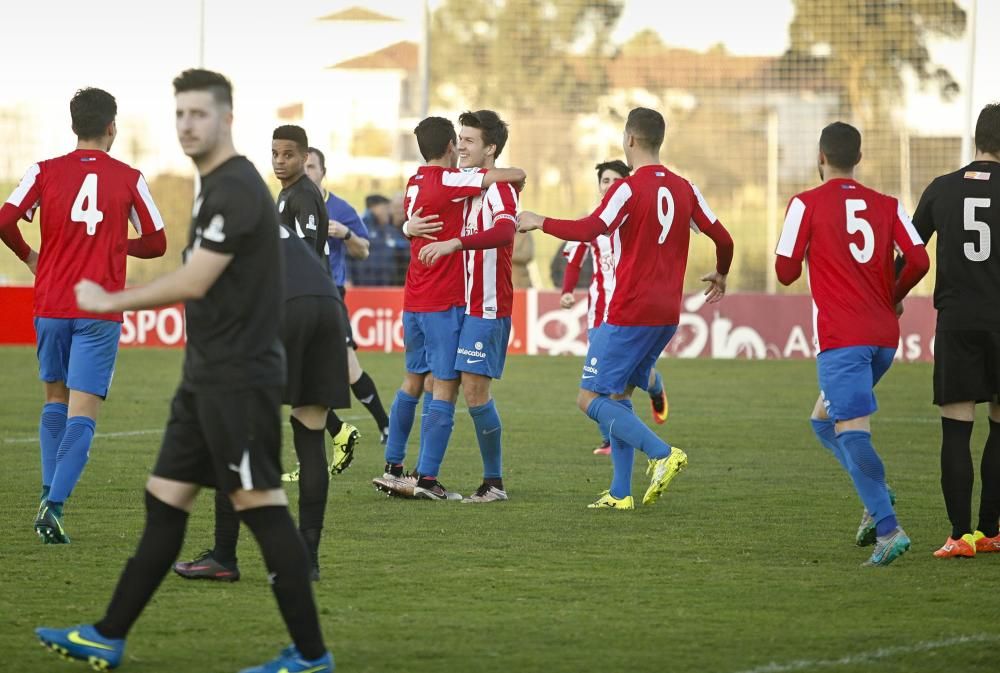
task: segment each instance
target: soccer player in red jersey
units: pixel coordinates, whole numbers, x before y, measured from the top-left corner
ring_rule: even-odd
[[[614,271],[616,254],[610,237],[601,234],[587,244],[575,241],[566,243],[562,254],[567,260],[560,302],[562,308],[571,309],[576,301],[573,291],[588,252],[592,261],[593,272],[588,301],[588,337],[606,318],[608,302],[615,289],[615,276]],[[668,404],[661,375],[653,367],[646,390],[649,395],[653,419],[658,424],[665,423],[668,413]],[[631,172],[627,165],[619,159],[600,163],[596,167],[599,192],[602,198],[614,182],[629,176]],[[592,451],[596,455],[610,455],[611,449],[607,428],[601,427],[602,445]]]
[[[508,498],[502,479],[502,424],[491,394],[491,381],[502,377],[510,335],[513,300],[512,260],[518,204],[517,188],[509,183],[494,183],[482,193],[464,201],[465,228],[462,236],[430,243],[422,247],[419,256],[421,262],[432,265],[454,253],[463,251],[466,308],[454,367],[460,372],[464,397],[473,420],[484,468],[483,481],[475,493],[463,501],[467,503],[505,502]],[[508,139],[508,125],[491,109],[461,114],[458,141],[459,166],[464,169],[493,168]]]
[[[666,126],[660,113],[643,107],[630,111],[623,134],[623,149],[634,174],[612,185],[595,211],[581,220],[559,220],[524,211],[518,218],[521,231],[540,229],[563,240],[590,241],[602,233],[610,236],[619,256],[615,267],[616,289],[608,305],[607,319],[591,336],[577,403],[580,409],[599,424],[607,426],[611,436],[614,475],[610,489],[589,507],[598,508],[634,509],[631,486],[634,448],[642,449],[650,459],[651,481],[642,503],[653,504],[687,463],[685,452],[664,442],[633,414],[630,397],[635,387],[646,388],[652,367],[675,332],[679,322],[683,285],[691,230],[704,233],[716,243],[717,269],[701,278],[710,284],[705,292],[710,303],[722,300],[733,251],[733,241],[693,184],[663,166],[659,157]]]
[[[107,155],[116,137],[116,102],[112,95],[95,87],[79,90],[70,102],[73,131],[79,137],[75,152],[32,165],[0,210],[0,238],[36,275],[34,290],[34,322],[38,344],[39,375],[44,384],[45,400],[39,426],[42,473],[42,497],[33,527],[44,543],[69,543],[62,521],[62,507],[80,478],[88,459],[97,415],[111,385],[123,317],[120,312],[100,314],[78,309],[72,288],[82,278],[93,279],[110,292],[124,288],[127,255],[142,258],[161,257],[167,248],[163,222],[141,172]],[[30,222],[40,207],[41,247],[37,253],[22,238],[17,222],[21,217]],[[141,237],[129,240],[127,223],[131,222]]]
[[[448,255],[435,265],[426,265],[419,260],[420,249],[435,238],[447,239],[461,235],[464,225],[464,200],[477,195],[495,182],[521,182],[526,175],[522,170],[509,168],[465,172],[457,168],[456,134],[451,121],[438,117],[430,117],[421,121],[414,131],[420,151],[426,162],[408,181],[403,204],[408,217],[425,213],[438,215],[440,228],[437,234],[422,233],[411,238],[411,260],[405,281],[403,322],[406,347],[406,375],[390,410],[390,425],[385,454],[386,464],[383,476],[372,481],[376,488],[393,493],[437,500],[460,499],[459,495],[446,491],[436,480],[452,430],[459,382],[455,361],[466,303],[461,256]],[[424,379],[433,373],[433,399],[421,428],[421,448],[417,470],[419,478],[415,485],[403,473],[406,445],[413,423],[418,396],[424,390]]]
[[[854,169],[861,159],[861,135],[853,126],[837,121],[823,129],[819,145],[819,172],[824,184],[791,198],[778,244],[775,269],[781,283],[788,286],[801,275],[803,261],[808,261],[808,279],[814,305],[814,331],[818,346],[817,364],[820,394],[812,415],[812,426],[821,443],[832,452],[851,477],[866,509],[856,539],[858,546],[876,545],[867,565],[886,566],[909,549],[910,540],[897,521],[886,482],[884,466],[871,442],[870,417],[878,407],[872,390],[891,365],[898,344],[899,330],[896,308],[927,270],[930,262],[920,238],[899,200],[865,187],[854,179]],[[894,271],[894,249],[901,251],[906,262],[897,280]]]

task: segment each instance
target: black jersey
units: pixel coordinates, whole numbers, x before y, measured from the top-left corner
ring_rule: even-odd
[[[333,297],[340,301],[341,296],[330,275],[328,269],[309,247],[308,243],[285,226],[279,225],[284,266],[284,292],[283,297],[285,301],[304,296],[326,296]]]
[[[955,172],[936,178],[923,193],[912,221],[925,244],[936,231],[938,237],[936,255],[936,276],[934,304],[938,311],[938,328],[1000,331],[1000,250],[992,250],[992,239],[1000,237],[1000,162],[977,161]]]
[[[304,173],[300,178],[279,193],[277,201],[280,222],[309,243],[323,263],[329,275],[327,245],[329,226],[329,217],[322,192]]]
[[[198,246],[233,258],[203,298],[186,302],[187,342],[183,372],[184,383],[193,388],[241,388],[250,385],[284,385],[284,354],[279,339],[283,277],[277,217],[270,192],[254,166],[242,155],[226,161],[202,179],[201,191],[196,198],[185,258]]]

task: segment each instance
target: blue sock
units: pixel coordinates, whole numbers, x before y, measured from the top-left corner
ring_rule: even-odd
[[[641,449],[650,459],[660,459],[670,455],[671,447],[661,439],[650,429],[631,411],[608,397],[602,396],[593,400],[589,406],[587,412],[588,416],[599,423],[607,424],[612,441],[617,439],[630,446]]]
[[[490,399],[485,405],[470,407],[469,412],[472,417],[483,462],[483,476],[487,479],[502,479],[502,451],[501,444],[502,428],[501,421],[496,409],[494,400]]]
[[[427,419],[430,411],[430,406],[433,401],[433,393],[425,391],[423,395],[423,401],[421,411],[421,431],[419,437],[419,452],[417,457],[417,461],[419,464],[419,455],[423,452],[426,436],[423,430],[424,426],[428,423]]]
[[[881,537],[885,536],[893,532],[898,526],[896,515],[892,514],[876,522],[876,536]]]
[[[598,423],[599,430],[602,438],[602,444],[605,445],[610,444],[611,439],[606,426],[603,424]]]
[[[420,476],[437,477],[441,466],[454,425],[455,405],[445,401],[436,399],[431,402],[425,424],[422,428],[422,447],[417,468]]]
[[[39,431],[41,455],[42,484],[43,490],[42,497],[45,498],[51,486],[56,467],[57,455],[66,427],[68,409],[66,404],[52,402],[44,404],[40,418]]]
[[[48,500],[57,503],[64,503],[79,480],[89,458],[89,452],[95,429],[95,421],[85,416],[78,416],[67,419],[65,432],[57,453],[57,460]]]
[[[401,464],[405,460],[407,443],[414,423],[416,406],[418,402],[417,398],[409,395],[400,389],[396,394],[390,409],[389,422],[389,432],[386,444],[385,455],[385,462],[393,464]]]
[[[611,458],[613,470],[612,482],[609,491],[611,496],[619,500],[631,494],[631,485],[635,451],[633,446],[611,435]],[[629,413],[634,414],[633,406],[631,400],[620,400],[616,403],[627,409]]]
[[[655,376],[653,385],[648,388],[647,391],[650,397],[659,397],[663,391],[663,379],[659,372],[654,370]]]
[[[872,444],[870,432],[852,430],[840,433],[837,438],[846,456],[849,467],[849,472],[859,496],[867,510],[878,524],[886,518],[894,515],[885,481],[884,466]]]
[[[818,419],[812,418],[811,422],[814,432],[822,445],[830,451],[845,470],[849,471],[847,459],[837,439],[835,428],[835,421],[832,419]]]

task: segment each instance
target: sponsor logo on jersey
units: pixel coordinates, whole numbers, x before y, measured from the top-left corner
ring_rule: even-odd
[[[487,354],[481,350],[472,350],[460,347],[457,351],[458,354],[470,357],[486,359]],[[481,348],[481,344],[477,344],[477,348]]]
[[[283,200],[279,202],[278,207],[278,212],[281,213],[283,212],[285,205],[286,202]]]
[[[583,371],[593,376],[587,376],[585,374],[583,378],[590,378],[599,374],[597,366],[598,360],[596,357],[590,358],[589,364],[587,364],[583,367]]]
[[[307,221],[306,228],[309,229],[316,230],[317,228],[316,220],[315,215],[310,214]]]
[[[963,174],[965,179],[986,181],[990,180],[991,173],[987,172],[971,171],[967,171]]]

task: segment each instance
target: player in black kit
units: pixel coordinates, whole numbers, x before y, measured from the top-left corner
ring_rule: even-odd
[[[322,261],[324,269],[329,276],[328,255],[328,239],[329,217],[321,190],[304,172],[309,150],[307,134],[300,126],[284,125],[275,129],[272,135],[272,167],[283,188],[276,199],[281,223],[306,241]],[[333,440],[333,451],[329,466],[331,474],[342,472],[351,463],[360,434],[356,427],[341,420],[331,407],[326,419],[326,427]],[[301,472],[298,468],[282,477],[287,481],[297,481]],[[341,318],[346,327],[349,323],[347,309],[343,306]],[[346,408],[350,406],[349,397],[346,403],[336,408]]]
[[[78,305],[86,311],[107,312],[139,309],[186,301],[188,339],[181,383],[175,395],[157,460],[146,486],[146,524],[134,556],[128,560],[104,617],[95,624],[62,629],[36,629],[41,642],[55,651],[106,669],[120,665],[128,632],[150,600],[182,547],[188,515],[202,486],[224,491],[259,543],[277,603],[294,643],[271,661],[241,673],[330,673],[335,664],[323,641],[309,577],[308,552],[290,516],[280,480],[280,404],[285,375],[278,320],[282,309],[282,277],[279,227],[268,189],[252,164],[232,147],[232,87],[224,76],[204,70],[188,70],[175,79],[177,133],[183,150],[192,158],[201,176],[201,189],[195,201],[185,262],[179,269],[142,286],[110,294],[91,281],[81,281],[76,288]]]
[[[1000,236],[1000,104],[987,105],[979,116],[975,134],[976,160],[958,171],[936,178],[923,194],[912,220],[925,243],[937,232],[935,306],[938,311],[933,381],[934,403],[940,407],[942,427],[941,483],[952,532],[944,546],[934,553],[938,558],[971,557],[977,553],[1000,552],[1000,398],[1000,250],[992,250],[992,241]],[[970,444],[976,403],[988,402],[990,428],[981,463],[982,489],[977,529],[972,528],[971,505],[974,475]]]

